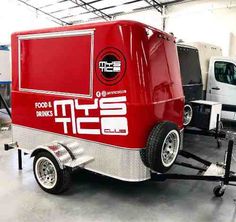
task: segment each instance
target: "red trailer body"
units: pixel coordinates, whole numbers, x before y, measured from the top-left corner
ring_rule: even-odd
[[[76,140],[83,149],[84,154],[91,156],[95,159],[83,166],[87,169],[124,180],[137,181],[148,179],[150,175],[148,168],[142,162],[140,156],[140,150],[145,148],[149,134],[154,126],[160,122],[167,121],[175,123],[180,131],[183,127],[183,111],[184,101],[177,52],[174,37],[161,31],[137,22],[125,21],[117,21],[113,22],[88,24],[13,33],[12,38],[12,71],[13,75],[12,104],[13,141],[17,141],[19,147],[32,151],[37,147],[41,147],[55,140]]]

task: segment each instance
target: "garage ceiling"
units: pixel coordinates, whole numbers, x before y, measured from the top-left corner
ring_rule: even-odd
[[[163,6],[177,3],[178,2],[184,2],[184,0],[16,0],[27,6],[36,10],[36,12],[46,15],[53,21],[61,25],[69,25],[77,23],[81,23],[87,21],[102,19],[107,21],[112,20],[117,16],[122,15],[129,13],[138,11],[151,9],[153,8],[157,10],[157,12],[162,13]]]

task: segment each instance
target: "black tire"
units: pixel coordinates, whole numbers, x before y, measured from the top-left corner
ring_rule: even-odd
[[[225,191],[223,189],[222,191],[222,186],[220,185],[216,185],[218,186],[214,187],[213,192],[216,197],[222,197],[224,195]]]
[[[147,153],[147,149],[145,148],[146,149],[141,149],[140,152],[141,159],[145,166],[149,168],[150,166],[148,160]]]
[[[46,151],[44,152],[37,153],[34,159],[33,165],[34,175],[37,182],[41,188],[43,190],[48,193],[53,194],[59,194],[65,191],[69,188],[70,182],[71,177],[70,172],[68,168],[61,169],[57,161],[54,157],[53,155]],[[47,188],[41,184],[37,176],[36,170],[37,164],[37,160],[38,162],[40,158],[45,158],[51,161],[55,168],[56,169],[57,179],[54,186],[50,188]]]
[[[184,107],[184,123],[183,123],[185,127],[189,125],[191,123],[193,116],[193,110],[192,106],[188,103],[186,103]],[[188,118],[187,115],[187,111],[188,113]]]
[[[152,170],[160,173],[164,173],[168,171],[176,160],[181,142],[180,139],[180,135],[178,127],[174,123],[165,121],[167,122],[162,122],[155,126],[152,130],[150,134],[147,142],[146,151],[146,159],[148,163],[148,167]],[[164,161],[162,157],[162,151],[164,147],[164,144],[167,138],[173,132],[176,137],[175,146],[176,144],[174,155],[173,153],[173,157],[171,160],[170,165],[164,163]]]

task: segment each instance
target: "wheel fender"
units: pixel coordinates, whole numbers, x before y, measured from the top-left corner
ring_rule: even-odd
[[[53,143],[49,145],[42,145],[35,148],[32,152],[30,156],[31,157],[33,157],[39,153],[39,152],[46,151],[53,155],[56,160],[58,163],[60,168],[62,169],[64,168],[64,164],[63,157],[62,155],[59,155],[58,150],[62,147],[58,144],[57,146],[55,143]]]

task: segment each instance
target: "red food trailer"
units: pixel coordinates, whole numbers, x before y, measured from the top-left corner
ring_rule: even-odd
[[[159,30],[141,23],[129,21],[116,21],[112,22],[88,24],[13,33],[12,38],[12,101],[13,143],[8,145],[30,154],[34,159],[34,172],[36,180],[42,189],[50,193],[59,193],[65,190],[69,183],[70,171],[77,168],[84,168],[88,170],[125,181],[142,181],[150,179],[150,171],[165,172],[171,167],[175,160],[181,145],[182,138],[184,97],[182,87],[176,46],[174,37]]]

